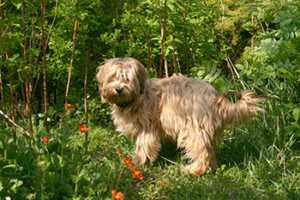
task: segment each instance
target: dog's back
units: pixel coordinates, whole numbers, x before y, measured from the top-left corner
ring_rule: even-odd
[[[163,128],[172,132],[173,137],[178,135],[181,130],[188,126],[192,126],[198,129],[202,127],[206,126],[212,129],[211,132],[221,131],[226,124],[238,121],[243,121],[249,117],[250,115],[263,110],[258,104],[263,99],[259,98],[256,98],[253,92],[249,91],[244,91],[240,100],[234,104],[227,99],[221,94],[211,85],[201,80],[185,77],[181,75],[173,75],[172,77],[160,79],[151,79],[161,90],[161,96],[160,100],[161,108],[161,113],[160,118]]]

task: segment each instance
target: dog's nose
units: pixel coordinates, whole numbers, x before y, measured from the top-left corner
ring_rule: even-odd
[[[120,94],[122,92],[123,88],[119,87],[118,87],[115,89],[118,94]]]

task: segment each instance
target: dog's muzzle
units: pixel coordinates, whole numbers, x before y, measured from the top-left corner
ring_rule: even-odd
[[[121,94],[123,90],[123,88],[122,87],[118,87],[114,90],[118,93],[116,94]]]

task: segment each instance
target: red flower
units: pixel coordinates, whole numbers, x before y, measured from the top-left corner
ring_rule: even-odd
[[[135,166],[131,171],[132,173],[135,177],[136,178],[140,180],[143,180],[144,178],[143,179],[142,174],[140,170],[138,170]]]
[[[31,194],[30,197],[31,199],[35,199],[35,194]]]
[[[46,143],[48,143],[49,140],[47,136],[44,136],[43,138],[43,142]]]
[[[73,109],[74,107],[74,105],[70,104],[64,104],[65,108],[69,108]]]
[[[123,200],[123,198],[124,194],[121,192],[117,192],[116,190],[112,190],[112,195],[114,199],[115,200]]]
[[[122,161],[122,162],[128,166],[133,166],[134,165],[132,161],[128,156],[127,158],[123,158]]]
[[[88,130],[88,128],[84,125],[80,125],[79,128],[80,132],[87,132]]]
[[[117,150],[117,152],[120,156],[122,154],[122,150]]]

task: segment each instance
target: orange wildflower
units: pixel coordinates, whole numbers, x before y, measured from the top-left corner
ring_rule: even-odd
[[[143,180],[144,178],[143,179],[142,174],[140,170],[138,170],[135,166],[131,171],[132,173],[135,177],[136,178],[140,180]]]
[[[70,104],[64,104],[65,108],[69,108],[73,109],[74,107],[74,105]]]
[[[123,198],[124,194],[121,192],[117,192],[116,190],[112,190],[112,195],[114,199],[115,200],[123,200]]]
[[[84,125],[80,125],[79,128],[80,132],[87,132],[88,130],[88,128]]]
[[[117,150],[117,152],[120,156],[122,154],[122,150],[118,149],[120,150]]]
[[[47,136],[44,136],[43,138],[43,142],[46,143],[48,143],[49,140]]]
[[[127,158],[123,158],[122,161],[122,162],[128,166],[133,166],[134,165],[132,161],[129,157],[125,157]]]

